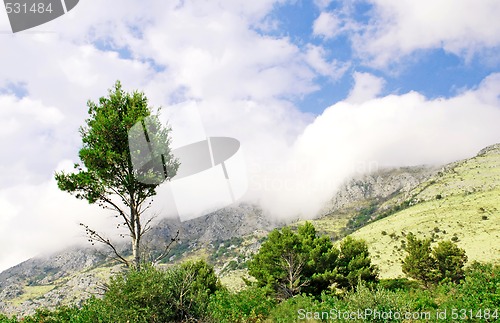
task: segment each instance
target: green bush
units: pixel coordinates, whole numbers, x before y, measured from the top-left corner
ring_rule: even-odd
[[[371,289],[361,283],[356,290],[348,293],[343,300],[347,309],[355,312],[359,311],[364,312],[368,309],[374,311],[372,312],[387,313],[391,312],[407,313],[412,312],[416,306],[415,301],[411,298],[407,292],[399,291],[389,291],[379,286],[375,289]],[[397,319],[392,320],[374,315],[367,315],[364,319],[368,321],[378,322],[402,321]]]
[[[5,315],[0,313],[0,323],[17,323],[18,321],[16,317],[14,316],[13,315],[10,319],[9,317]]]
[[[31,323],[91,323],[114,322],[108,313],[108,309],[104,307],[102,300],[94,298],[86,300],[81,308],[75,307],[61,306],[54,310],[42,309],[44,308],[37,309],[33,315],[24,317],[19,321],[13,318],[9,321],[0,316],[0,323],[12,323],[16,322]]]
[[[179,266],[173,267],[166,271],[160,270],[150,266],[145,267],[139,271],[131,270],[125,274],[116,276],[112,278],[103,300],[104,306],[111,321],[118,322],[165,322],[169,322],[190,319],[197,319],[205,317],[209,298],[220,286],[212,267],[202,261],[186,262]]]
[[[402,266],[402,270],[407,276],[420,281],[428,288],[433,284],[449,281],[456,283],[460,282],[464,277],[464,266],[467,260],[467,257],[464,250],[460,248],[452,241],[441,241],[431,250],[431,239],[419,239],[411,233],[407,235],[407,242],[405,249],[408,254],[403,261]]]
[[[465,280],[456,287],[455,296],[454,298],[449,300],[446,305],[450,307],[473,309],[498,309],[500,313],[500,265],[484,264],[474,262],[466,269]]]
[[[390,291],[404,290],[405,291],[414,290],[418,288],[419,286],[418,282],[409,280],[410,279],[404,278],[398,278],[394,279],[382,279],[378,282],[380,287]]]
[[[276,229],[269,233],[267,241],[263,243],[258,252],[248,264],[249,274],[256,278],[259,287],[267,287],[275,291],[279,298],[284,299],[304,293],[319,296],[322,292],[330,289],[334,284],[341,288],[350,289],[355,288],[359,280],[374,282],[377,280],[378,270],[371,262],[366,242],[362,240],[357,240],[349,236],[340,243],[340,250],[334,246],[329,236],[319,234],[309,221],[303,225],[299,225],[296,233],[289,227],[285,227],[280,230]]]
[[[281,302],[276,308],[272,310],[269,317],[270,321],[274,322],[281,323],[295,322],[299,320],[304,320],[307,318],[313,318],[315,313],[322,313],[321,303],[313,297],[309,296],[302,295],[298,295]]]
[[[268,293],[265,289],[256,287],[251,287],[236,293],[232,293],[223,288],[210,297],[210,302],[208,306],[208,311],[213,322],[256,322],[263,319],[268,316],[271,310],[276,304],[276,300],[268,295]]]

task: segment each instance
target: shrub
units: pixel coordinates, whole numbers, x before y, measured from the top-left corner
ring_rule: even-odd
[[[108,290],[105,294],[103,301],[113,321],[150,322],[168,322],[189,319],[196,319],[205,317],[209,298],[220,286],[212,267],[202,261],[188,262],[164,271],[151,266],[147,266],[139,271],[131,270],[125,274],[112,277]]]
[[[298,295],[288,299],[279,304],[276,308],[271,311],[269,318],[271,322],[284,323],[292,322],[296,322],[302,320],[310,319],[314,317],[314,313],[319,313],[320,316],[322,312],[329,312],[331,309],[323,309],[320,302],[311,296],[307,296],[302,294],[303,295]]]
[[[338,258],[336,270],[338,274],[336,282],[339,287],[350,289],[355,289],[359,282],[360,281],[373,283],[377,281],[378,273],[378,268],[371,264],[371,260],[366,242],[363,240],[356,240],[349,236],[340,243],[340,253]]]
[[[13,315],[10,319],[9,317],[5,315],[0,313],[0,323],[17,323],[18,321],[16,317],[14,316]]]
[[[299,225],[297,234],[288,227],[278,230],[273,230],[268,236],[267,241],[263,243],[258,252],[248,264],[249,274],[255,277],[259,287],[266,287],[276,292],[279,297],[285,299],[304,292],[309,292],[318,295],[330,285],[333,278],[331,274],[335,267],[339,252],[333,245],[329,237],[325,235],[319,236],[311,223],[307,222],[303,225]]]
[[[418,239],[412,234],[408,234],[407,239],[406,250],[408,254],[402,264],[402,270],[407,276],[415,279],[423,283],[427,286],[431,283],[436,281],[437,277],[436,266],[436,261],[431,254],[431,239],[426,239],[422,240]]]
[[[391,291],[395,291],[402,290],[406,291],[418,289],[419,285],[416,281],[409,280],[406,278],[397,278],[393,279],[383,279],[379,281],[379,286],[384,289]]]
[[[348,293],[343,300],[348,311],[357,312],[359,311],[365,313],[367,309],[381,313],[398,312],[402,313],[411,312],[416,306],[414,300],[410,297],[408,293],[400,291],[395,292],[384,289],[379,286],[374,290],[360,284],[356,290]],[[387,318],[379,317],[374,315],[363,317],[367,321],[378,322],[401,321],[401,319],[388,320]]]
[[[251,287],[236,293],[232,293],[223,288],[210,297],[210,301],[208,307],[211,321],[224,323],[227,322],[256,322],[263,319],[268,316],[270,312],[276,305],[276,300],[268,295],[268,291],[262,288],[255,287]]]
[[[498,308],[500,311],[500,265],[486,264],[482,264],[474,261],[465,271],[465,279],[457,288],[457,293],[460,294],[459,300],[460,300],[460,308],[481,309],[491,309]]]

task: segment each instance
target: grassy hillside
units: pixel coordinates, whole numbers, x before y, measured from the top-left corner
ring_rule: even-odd
[[[500,150],[496,148],[470,159],[452,164],[446,167],[431,179],[421,184],[412,191],[412,199],[408,202],[408,207],[384,218],[373,222],[353,233],[354,237],[365,239],[368,243],[374,262],[381,266],[381,277],[394,277],[401,276],[401,260],[404,255],[403,244],[406,239],[405,235],[410,232],[422,237],[432,237],[436,242],[445,239],[453,239],[461,248],[465,249],[470,261],[474,260],[500,262]]]

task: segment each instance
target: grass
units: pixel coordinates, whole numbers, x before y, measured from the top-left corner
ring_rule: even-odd
[[[403,243],[406,239],[404,235],[410,231],[420,237],[432,237],[436,242],[444,239],[451,240],[455,235],[458,246],[465,249],[469,261],[488,261],[500,263],[500,154],[488,154],[452,164],[433,178],[417,187],[413,192],[413,197],[417,204],[387,217],[371,223],[353,233],[352,236],[366,240],[369,246],[373,262],[380,266],[382,278],[395,278],[403,275],[401,269],[401,259],[405,257]]]
[[[244,278],[250,280],[254,279],[247,273],[249,272],[245,269],[236,269],[238,270],[233,270],[225,274],[224,276],[220,277],[220,280],[222,284],[226,287],[232,292],[237,292],[247,288],[247,286],[243,279]]]
[[[42,285],[24,286],[24,293],[20,296],[11,300],[10,303],[11,303],[16,306],[20,305],[24,302],[28,300],[32,300],[38,298],[43,297],[43,295],[47,293],[56,287],[56,285]]]

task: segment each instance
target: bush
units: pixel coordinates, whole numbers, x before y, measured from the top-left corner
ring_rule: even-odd
[[[101,299],[97,299],[93,297],[84,302],[84,305],[80,308],[75,306],[71,307],[67,306],[61,306],[52,311],[47,309],[40,308],[36,310],[35,314],[23,318],[18,322],[29,323],[38,323],[42,322],[47,323],[95,323],[114,322],[109,314],[108,310],[104,305]],[[19,321],[12,319],[10,321],[4,320],[0,315],[0,322],[5,323],[13,323]]]
[[[125,274],[112,277],[108,290],[103,299],[104,305],[108,312],[110,319],[116,322],[126,321],[135,322],[168,322],[201,318],[205,317],[209,298],[220,286],[212,267],[203,261],[187,262],[179,266],[173,267],[164,272],[149,265],[139,271],[131,270]]]
[[[457,293],[460,294],[458,308],[483,309],[489,308],[491,309],[498,308],[500,311],[500,265],[484,264],[474,262],[465,270],[465,279],[457,288]]]
[[[419,286],[418,282],[409,280],[406,278],[398,278],[394,279],[384,279],[380,280],[378,285],[382,288],[391,291],[396,291],[400,290],[405,291],[416,290]]]
[[[267,291],[265,289],[256,287],[251,287],[236,293],[232,293],[224,289],[218,291],[210,297],[210,301],[208,307],[208,311],[213,322],[219,322],[223,323],[228,322],[257,322],[267,317],[276,304],[276,300],[268,295]]]
[[[276,292],[279,297],[285,299],[304,292],[319,294],[330,286],[333,278],[332,273],[335,267],[339,251],[333,245],[329,237],[325,235],[319,236],[311,223],[307,222],[303,225],[299,225],[297,234],[287,226],[280,230],[276,229],[269,233],[267,241],[263,243],[258,252],[248,264],[249,274],[256,278],[259,287],[266,287]]]
[[[5,315],[0,313],[0,323],[17,323],[18,321],[16,317],[14,316],[10,318],[9,317]]]
[[[302,295],[298,295],[284,301],[278,305],[275,309],[273,309],[269,318],[271,322],[283,323],[294,322],[308,318],[314,317],[314,312],[319,313],[323,312],[320,302],[314,298],[310,296]],[[328,311],[331,309],[327,309],[324,311]]]
[[[366,308],[374,312],[377,311],[381,313],[398,312],[402,313],[411,312],[416,306],[415,301],[411,298],[407,292],[398,291],[396,292],[390,291],[380,287],[380,286],[375,289],[371,289],[364,285],[360,284],[356,290],[348,293],[343,300],[345,307],[348,311],[361,312],[365,313]],[[401,321],[400,319],[390,320],[374,315],[365,317],[365,321],[380,322]]]
[[[438,275],[437,279],[442,282],[448,280],[454,283],[457,283],[464,278],[465,275],[463,267],[467,261],[467,257],[464,250],[458,247],[457,245],[450,241],[442,241],[433,249],[432,254],[433,258],[436,260],[436,264]]]

